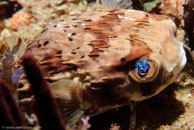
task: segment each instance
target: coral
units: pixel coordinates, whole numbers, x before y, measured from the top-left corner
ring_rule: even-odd
[[[18,30],[18,28],[20,28],[29,24],[30,24],[31,21],[29,20],[33,17],[32,16],[31,12],[27,11],[22,11],[24,12],[18,12],[13,15],[11,19],[11,26],[10,27],[14,30]]]
[[[45,130],[51,130],[55,129],[60,130],[65,130],[65,126],[62,120],[60,112],[55,100],[52,95],[50,90],[45,80],[43,79],[41,71],[33,58],[27,56],[25,57],[24,58],[24,67],[27,74],[27,78],[28,78],[35,96],[35,106],[37,114],[40,124],[41,128]],[[4,83],[4,81],[0,81],[0,126],[2,127],[13,126],[17,129],[18,127],[23,125],[23,121],[21,113],[17,104],[13,96],[9,86]]]
[[[55,100],[52,95],[48,85],[44,79],[41,71],[36,63],[36,61],[30,57],[26,56],[23,59],[24,69],[27,75],[27,77],[30,83],[35,96],[35,102],[36,100],[35,106],[38,118],[39,118],[40,124],[43,129],[52,130],[56,129],[59,130],[64,130],[65,128],[65,126],[62,120],[62,117],[59,111],[59,109]]]
[[[6,85],[4,81],[0,81],[0,125],[1,127],[8,126],[21,126],[22,124],[22,120],[21,111],[20,113],[19,108],[12,94],[11,90],[8,85]]]
[[[9,47],[4,53],[4,54],[2,53],[3,56],[1,60],[2,60],[2,64],[0,70],[0,79],[4,80],[5,81],[10,84],[13,84],[12,80],[14,72],[15,71],[13,65],[14,67],[14,57],[18,54],[16,54],[18,51],[21,45],[21,41],[22,42],[20,38],[19,38],[14,41],[15,43],[12,48]],[[6,40],[5,42],[1,42],[4,43],[6,45],[8,45],[8,43]],[[15,90],[15,88],[14,87],[11,88],[12,90],[13,93]],[[13,36],[12,38],[14,39]]]

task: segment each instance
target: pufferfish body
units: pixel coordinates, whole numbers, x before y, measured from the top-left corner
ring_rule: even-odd
[[[176,76],[184,66],[186,62],[185,52],[182,43],[176,40],[175,36],[176,32],[176,27],[173,21],[167,16],[152,14],[141,11],[133,10],[113,9],[111,10],[106,10],[90,12],[85,12],[81,14],[71,15],[60,21],[50,24],[29,43],[25,52],[24,55],[32,55],[37,61],[40,66],[44,71],[44,77],[50,85],[52,92],[59,102],[59,104],[62,108],[62,112],[66,121],[71,122],[75,115],[80,117],[83,115],[87,115],[91,116],[108,110],[114,108],[129,104],[131,102],[138,102],[149,98],[157,94],[174,81]]]

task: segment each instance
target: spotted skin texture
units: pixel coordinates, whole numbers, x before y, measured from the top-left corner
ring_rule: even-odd
[[[185,64],[186,61],[185,54],[182,43],[178,42],[175,37],[176,31],[176,27],[174,23],[169,17],[161,15],[151,14],[142,11],[128,10],[101,10],[103,11],[87,12],[77,15],[72,15],[67,17],[63,20],[50,24],[29,43],[24,55],[32,55],[37,61],[37,62],[45,72],[45,79],[47,79],[51,85],[54,83],[64,79],[68,79],[73,81],[77,78],[75,85],[70,87],[64,86],[64,93],[62,94],[57,90],[53,88],[53,92],[59,100],[61,107],[68,108],[69,111],[64,110],[65,116],[78,110],[82,111],[87,115],[94,115],[113,108],[129,104],[132,101],[138,102],[149,98],[157,94],[174,81],[175,77],[181,70]],[[129,74],[135,64],[135,62],[142,58],[151,58],[157,61],[158,68],[158,72],[154,80],[147,82],[136,82]]]

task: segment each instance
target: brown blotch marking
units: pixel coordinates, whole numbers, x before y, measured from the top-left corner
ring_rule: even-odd
[[[70,26],[66,26],[63,28],[70,28]]]
[[[55,27],[57,27],[57,25],[52,26]]]
[[[122,12],[114,12],[115,10],[105,15],[101,16],[99,20],[95,21],[91,21],[91,22],[84,26],[84,31],[93,35],[94,35],[96,40],[91,41],[91,43],[87,45],[89,45],[93,47],[93,50],[87,55],[91,57],[95,57],[99,56],[100,52],[101,53],[105,51],[99,50],[99,48],[106,48],[110,47],[109,40],[109,38],[113,38],[118,36],[114,34],[116,33],[112,31],[114,30],[110,30],[110,27],[114,26],[118,26],[119,23],[117,22],[120,22],[120,17],[119,19],[118,15],[124,15],[124,13]]]
[[[147,45],[142,42],[134,40],[135,41],[131,41],[130,43],[133,48],[131,50],[129,54],[122,58],[125,58],[127,63],[127,61],[131,61],[143,56],[149,55],[152,51]]]

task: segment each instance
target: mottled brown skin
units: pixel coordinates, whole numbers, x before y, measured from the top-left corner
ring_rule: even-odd
[[[151,97],[157,94],[173,81],[186,62],[185,55],[182,44],[177,41],[174,36],[176,32],[176,27],[170,18],[166,16],[151,14],[140,11],[128,10],[103,10],[105,11],[87,12],[80,15],[74,15],[66,17],[65,19],[49,25],[39,34],[35,38],[28,46],[24,55],[31,55],[36,58],[42,68],[45,72],[45,78],[50,82],[52,91],[60,103],[59,103],[63,110],[64,117],[70,117],[66,115],[71,114],[77,110],[83,111],[87,115],[95,115],[110,109],[128,104],[132,101],[138,102]],[[143,57],[147,59],[151,57],[158,62],[159,72],[155,79],[149,82],[136,82],[129,74],[133,67],[135,62]],[[76,84],[69,87],[64,86],[64,93],[60,93],[60,90],[52,89],[52,84],[64,79],[69,79],[73,81],[77,78]]]

